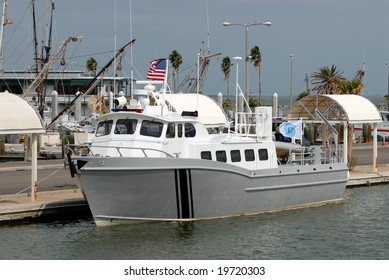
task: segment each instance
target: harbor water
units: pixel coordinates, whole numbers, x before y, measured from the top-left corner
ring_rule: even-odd
[[[0,225],[0,260],[97,260],[101,259],[130,260],[156,260],[160,259],[205,260],[245,259],[250,260],[361,260],[389,260],[389,184],[382,184],[368,187],[347,189],[344,201],[340,203],[316,207],[272,213],[222,219],[181,223],[149,223],[103,227],[96,227],[91,218],[71,219],[63,219],[21,224]]]

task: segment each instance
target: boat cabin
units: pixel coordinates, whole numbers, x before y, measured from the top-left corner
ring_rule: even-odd
[[[196,117],[186,113],[181,114],[171,113],[163,117],[135,112],[122,111],[105,115],[100,118],[97,126],[95,136],[92,140],[91,151],[96,154],[114,157],[120,156],[127,157],[167,157],[212,160],[252,169],[277,167],[277,162],[274,141],[262,141],[249,137],[241,137],[231,133],[209,134],[207,129]]]

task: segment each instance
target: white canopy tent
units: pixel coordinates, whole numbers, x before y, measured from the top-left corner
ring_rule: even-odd
[[[176,112],[181,114],[184,111],[198,111],[198,115],[199,121],[203,123],[207,127],[211,127],[224,126],[228,120],[223,110],[214,100],[207,96],[201,94],[191,93],[179,93],[175,94],[166,94],[166,101],[169,102]]]
[[[31,134],[31,147],[32,155],[31,160],[32,164],[31,179],[31,196],[33,202],[36,198],[37,176],[37,133],[45,133],[42,123],[42,120],[33,107],[28,102],[16,95],[6,92],[0,92],[0,134]]]
[[[316,108],[323,114],[330,123],[359,124],[373,124],[374,131],[373,146],[373,168],[375,173],[377,170],[376,164],[377,154],[377,124],[382,122],[381,116],[375,105],[367,99],[358,95],[346,94],[348,95],[317,95],[307,96],[296,102],[288,113],[287,119],[317,120],[315,110]],[[344,157],[347,161],[347,141],[344,141]],[[344,139],[347,139],[347,129],[344,129]]]

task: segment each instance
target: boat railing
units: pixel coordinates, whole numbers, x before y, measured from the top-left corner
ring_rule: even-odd
[[[258,139],[263,141],[268,140],[272,140],[272,124],[271,107],[256,107],[254,113],[250,112],[237,112],[235,118],[235,133],[240,136],[247,137],[254,137]]]
[[[330,151],[324,147],[315,145],[316,146],[311,146],[298,148],[294,148],[290,149],[289,154],[288,160],[286,164],[293,165],[305,165],[320,164],[340,162],[341,158],[337,157]]]
[[[128,150],[136,151],[140,151],[139,155],[143,155],[145,157],[152,157],[150,153],[159,153],[164,155],[169,158],[174,158],[176,157],[164,151],[157,149],[141,147],[130,147],[116,146],[96,145],[92,145],[88,144],[80,145],[70,144],[65,147],[68,153],[69,151],[72,155],[81,156],[93,156],[91,157],[102,156],[98,153],[91,150],[97,148],[97,149],[116,150],[117,157],[122,157],[126,156],[124,151],[130,151]],[[108,153],[110,155],[106,155],[112,157],[112,153]]]

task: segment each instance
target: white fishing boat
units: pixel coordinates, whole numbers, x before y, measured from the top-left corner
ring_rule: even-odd
[[[281,165],[276,156],[276,147],[272,137],[272,111],[270,107],[257,107],[254,113],[237,113],[235,120],[235,131],[231,131],[227,122],[214,133],[215,127],[222,125],[210,122],[207,127],[206,120],[201,120],[202,114],[213,112],[208,108],[218,108],[216,103],[205,95],[187,94],[160,94],[148,85],[147,93],[127,103],[117,101],[121,109],[99,117],[95,136],[89,144],[68,147],[68,159],[70,170],[89,205],[97,226],[138,221],[181,221],[227,217],[290,209],[342,201],[348,177],[348,170],[345,163],[338,162],[336,158],[326,159],[321,147],[315,146],[301,149],[290,156],[287,164]],[[179,95],[181,108],[193,105],[194,100],[200,100],[196,111],[176,110],[170,100]]]
[[[378,141],[389,141],[389,111],[379,111],[380,114],[382,119],[382,123],[378,123],[377,126],[377,137]],[[354,127],[355,137],[358,138],[363,136],[363,125],[361,124],[356,124]],[[371,128],[371,132],[373,136],[374,133],[373,128]]]

